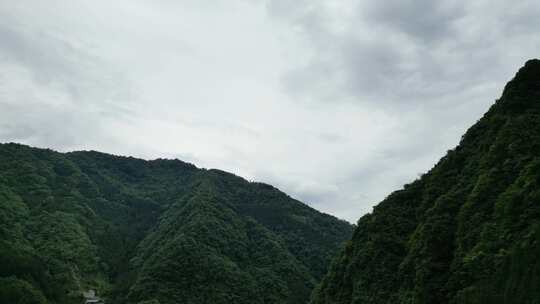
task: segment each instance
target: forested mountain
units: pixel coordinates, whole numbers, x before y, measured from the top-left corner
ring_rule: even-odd
[[[371,303],[514,303],[527,304],[540,303],[540,60],[530,60],[506,86],[502,96],[478,122],[468,130],[457,147],[447,153],[434,168],[417,180],[390,195],[374,208],[373,212],[361,218],[351,240],[334,261],[328,274],[314,293],[312,304]]]
[[[1,144],[0,149],[0,303],[82,303],[81,292],[93,288],[110,303],[264,303],[305,303],[315,285],[323,276],[330,261],[344,242],[351,237],[352,225],[319,212],[289,197],[272,186],[251,182],[222,171],[201,169],[178,160],[159,160],[149,161],[94,152],[62,153],[15,144]]]

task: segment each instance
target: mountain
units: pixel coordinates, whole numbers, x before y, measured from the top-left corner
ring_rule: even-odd
[[[183,161],[158,159],[151,161],[110,155],[92,151],[62,153],[10,143],[0,145],[0,303],[82,303],[82,291],[93,289],[110,303],[304,303],[308,301],[312,289],[325,273],[332,258],[352,233],[352,225],[317,211],[266,184],[250,182],[224,171],[200,169]]]
[[[314,293],[311,304],[368,303],[516,303],[527,304],[540,303],[540,60],[529,60],[505,87],[502,96],[476,124],[468,130],[457,147],[449,152],[427,173],[402,189],[391,194],[374,208],[373,212],[361,218],[351,240],[336,258],[328,273]]]

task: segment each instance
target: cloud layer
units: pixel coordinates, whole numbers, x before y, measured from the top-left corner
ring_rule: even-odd
[[[540,4],[536,1],[373,1],[244,1],[130,1],[0,1],[0,141],[14,141],[62,150],[95,149],[107,152],[148,158],[175,157],[203,166],[224,169],[253,180],[268,182],[320,210],[354,221],[389,193],[428,169],[450,148],[456,144],[464,131],[481,116],[499,95],[504,84],[527,59],[537,57],[540,46]]]

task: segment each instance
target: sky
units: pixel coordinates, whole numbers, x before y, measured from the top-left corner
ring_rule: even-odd
[[[505,84],[528,59],[540,56],[540,2],[536,0],[477,0],[473,1],[391,0],[386,1],[264,0],[91,0],[0,0],[0,142],[16,142],[61,151],[92,150],[144,158],[178,158],[204,168],[220,168],[250,180],[268,183],[319,210],[353,222],[392,192],[431,168],[447,151],[457,145],[464,132],[481,117],[500,95]]]

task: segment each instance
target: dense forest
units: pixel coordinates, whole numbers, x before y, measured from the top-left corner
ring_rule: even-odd
[[[540,304],[540,60],[530,60],[506,86],[501,97],[481,119],[466,132],[458,146],[446,154],[434,168],[417,180],[390,195],[374,208],[373,212],[361,218],[351,240],[334,261],[329,272],[313,295],[312,304],[395,303],[458,303],[462,304],[485,303],[495,304],[500,303]]]
[[[413,304],[540,303],[540,60],[530,60],[505,87],[502,95],[484,116],[468,130],[457,147],[449,151],[429,172],[390,195],[359,220],[357,227],[317,211],[266,184],[250,182],[224,171],[200,169],[183,161],[159,159],[150,161],[89,151],[63,153],[12,143],[0,145],[0,303],[81,304],[83,291],[94,289],[110,303],[194,304],[213,303],[308,303],[317,304],[402,303]]]
[[[151,161],[110,155],[91,151],[62,153],[10,143],[0,145],[0,303],[82,303],[82,291],[93,289],[110,303],[306,303],[313,288],[325,273],[330,262],[344,242],[352,236],[352,225],[317,211],[266,184],[250,182],[224,171],[200,169],[183,161],[158,159]]]

